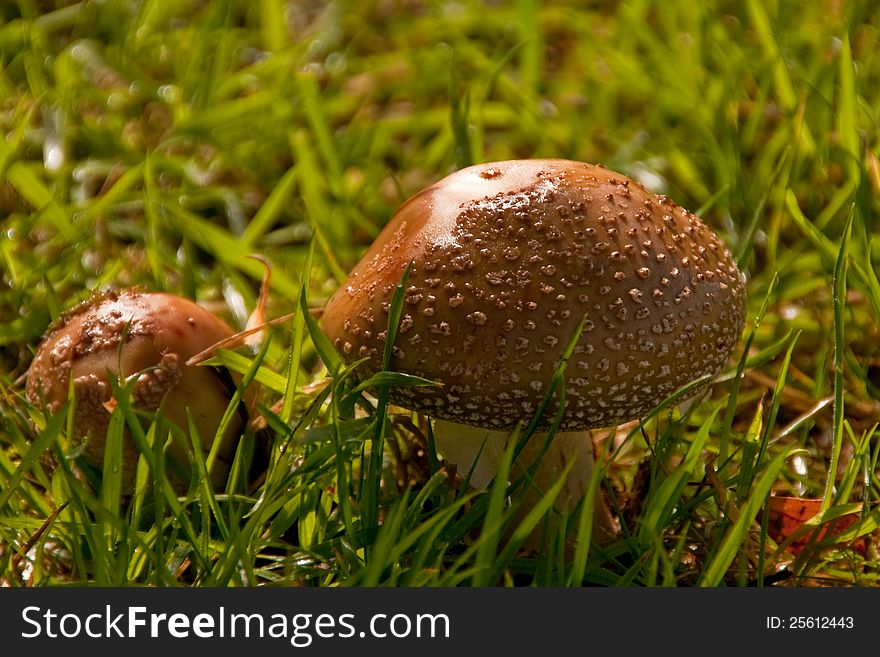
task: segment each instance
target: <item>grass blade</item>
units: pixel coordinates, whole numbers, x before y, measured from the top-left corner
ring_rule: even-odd
[[[832,450],[822,507],[823,511],[828,509],[833,502],[837,470],[844,434],[844,407],[845,401],[844,356],[845,345],[844,340],[847,265],[849,258],[849,248],[853,217],[853,213],[850,213],[843,234],[832,281],[833,312],[834,380],[833,429]]]
[[[753,487],[744,507],[739,510],[737,518],[724,537],[720,545],[704,568],[698,584],[704,587],[714,587],[722,583],[724,577],[734,560],[738,552],[745,545],[752,524],[765,501],[775,481],[788,459],[804,450],[795,448],[781,452],[770,462],[757,483]]]

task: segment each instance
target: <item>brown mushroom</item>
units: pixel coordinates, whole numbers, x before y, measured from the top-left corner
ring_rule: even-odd
[[[163,416],[182,430],[188,438],[188,412],[206,453],[211,448],[222,417],[235,391],[235,383],[227,369],[185,365],[189,358],[232,334],[232,329],[219,318],[190,300],[169,294],[128,289],[100,294],[65,313],[47,332],[38,348],[27,375],[26,395],[32,404],[45,404],[49,412],[57,412],[67,399],[71,378],[74,398],[73,439],[79,443],[84,461],[99,467],[103,464],[105,440],[112,408],[110,377],[125,379],[137,377],[132,393],[132,402],[136,409],[154,411],[164,402]],[[246,422],[247,413],[242,405],[239,414],[222,437],[212,475],[215,485],[224,480],[240,434]],[[122,471],[123,488],[130,489],[133,483],[139,450],[127,434],[123,442]],[[186,448],[174,439],[166,451],[168,462],[184,468],[183,476],[168,469],[174,483],[185,481],[189,462]]]
[[[568,343],[583,319],[584,328],[565,370],[565,410],[556,394],[537,427],[546,430],[559,410],[561,432],[575,432],[575,437],[558,435],[544,462],[563,464],[574,447],[583,466],[573,475],[566,500],[557,503],[569,507],[585,488],[593,454],[586,429],[614,426],[647,413],[672,392],[705,375],[713,376],[726,364],[742,333],[745,301],[744,278],[722,242],[697,216],[624,176],[599,166],[564,160],[519,160],[478,165],[456,172],[412,197],[401,207],[325,307],[321,326],[347,362],[365,358],[364,376],[380,369],[391,298],[406,267],[412,262],[390,368],[443,383],[438,387],[401,387],[389,391],[393,402],[435,418],[438,452],[469,470],[484,438],[498,443],[483,452],[500,452],[510,428],[535,416]],[[690,391],[692,395],[709,385],[708,381]]]

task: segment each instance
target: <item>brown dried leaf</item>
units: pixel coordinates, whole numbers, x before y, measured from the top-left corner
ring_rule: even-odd
[[[805,528],[805,524],[821,512],[822,500],[782,496],[774,496],[769,499],[768,534],[779,545],[792,538],[786,549],[792,554],[796,556],[809,546],[826,538],[842,534],[859,521],[861,514],[861,504],[852,512],[833,519],[809,530]],[[867,548],[865,537],[861,537],[849,546],[864,556]]]

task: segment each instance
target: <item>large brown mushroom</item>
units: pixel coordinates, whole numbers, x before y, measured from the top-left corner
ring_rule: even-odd
[[[412,197],[402,206],[324,308],[322,327],[345,360],[368,359],[362,370],[365,376],[380,369],[391,297],[408,264],[412,263],[391,363],[392,369],[443,383],[438,387],[401,387],[390,390],[391,401],[434,418],[438,452],[468,471],[482,446],[484,454],[500,453],[511,427],[536,415],[566,348],[582,320],[585,326],[565,370],[565,409],[556,393],[537,427],[545,431],[561,411],[560,432],[544,460],[551,470],[538,480],[546,483],[571,457],[580,460],[557,504],[569,508],[584,491],[594,459],[587,429],[613,426],[645,415],[672,392],[705,375],[714,376],[727,362],[742,335],[745,301],[744,278],[722,242],[696,215],[624,176],[599,166],[564,160],[519,160],[484,164],[458,171]],[[599,512],[600,534],[610,532],[607,513]],[[476,465],[483,481],[492,477],[493,466]],[[710,383],[689,390],[693,396]]]
[[[156,411],[162,402],[163,417],[180,428],[188,439],[189,413],[206,454],[211,447],[222,417],[235,391],[235,383],[227,370],[185,365],[189,358],[232,334],[233,330],[219,318],[192,301],[175,295],[128,289],[100,294],[64,314],[48,331],[38,348],[27,375],[26,395],[32,404],[45,404],[49,412],[56,412],[67,401],[69,386],[72,379],[74,402],[73,429],[84,460],[99,467],[103,464],[105,440],[113,405],[110,377],[122,379],[137,377],[132,393],[132,405],[139,410]],[[222,438],[212,478],[216,484],[224,480],[247,416],[242,406],[241,411]],[[168,463],[178,466],[178,472],[169,469],[173,481],[184,482],[189,469],[188,449],[178,440],[173,440],[167,450]],[[124,488],[131,488],[140,451],[127,434],[123,443],[122,478]]]

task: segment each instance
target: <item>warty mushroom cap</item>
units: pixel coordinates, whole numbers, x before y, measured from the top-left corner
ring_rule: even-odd
[[[74,439],[82,442],[82,455],[87,462],[99,467],[103,462],[105,439],[111,412],[106,404],[111,400],[112,390],[108,376],[124,378],[139,375],[132,393],[132,403],[138,409],[157,410],[164,398],[163,416],[188,433],[188,410],[206,451],[210,448],[224,412],[234,392],[234,383],[227,370],[185,365],[189,358],[232,334],[233,330],[222,320],[193,301],[171,294],[127,289],[99,294],[66,312],[50,327],[39,346],[27,373],[26,396],[33,405],[45,403],[49,412],[57,412],[67,400],[69,384],[72,378],[74,397]],[[219,479],[225,476],[225,466],[235,450],[234,436],[240,433],[245,422],[242,417],[232,422],[218,453],[218,466],[213,473]],[[123,445],[122,478],[126,487],[132,483],[139,452],[133,441],[126,435]],[[174,441],[168,449],[168,454],[176,463],[187,464],[186,450]]]
[[[397,212],[325,307],[321,326],[346,361],[367,358],[364,375],[380,370],[390,306],[395,287],[408,264],[412,262],[390,368],[444,383],[439,387],[403,387],[391,389],[391,401],[434,417],[479,427],[508,429],[536,413],[566,347],[584,316],[586,324],[565,372],[566,405],[560,431],[613,426],[647,413],[668,395],[699,377],[716,374],[725,364],[739,341],[744,321],[745,281],[726,247],[701,220],[666,197],[655,195],[633,180],[599,166],[564,160],[535,159],[488,163],[459,170],[409,199]],[[558,397],[543,418],[541,428],[546,428],[558,409]]]

